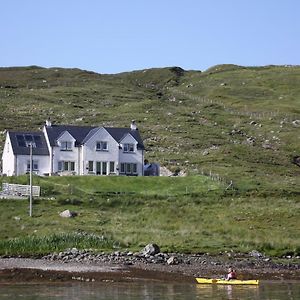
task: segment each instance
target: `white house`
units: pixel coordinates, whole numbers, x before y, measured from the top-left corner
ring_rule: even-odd
[[[32,146],[32,151],[33,171],[39,175],[86,175],[90,174],[97,175],[124,175],[139,176],[143,175],[144,147],[139,131],[135,125],[134,120],[129,128],[94,127],[65,125],[54,125],[47,121],[42,132],[18,132],[8,131],[6,137],[2,158],[2,162],[3,174],[9,176],[25,174],[30,170],[30,149]]]

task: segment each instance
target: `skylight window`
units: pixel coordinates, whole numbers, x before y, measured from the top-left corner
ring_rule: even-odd
[[[16,136],[17,142],[19,147],[30,147],[31,144],[33,148],[41,148],[42,146],[42,141],[41,136],[37,135],[29,134],[17,134]]]

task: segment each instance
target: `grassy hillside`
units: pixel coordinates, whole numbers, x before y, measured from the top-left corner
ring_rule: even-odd
[[[131,120],[136,119],[145,142],[148,158],[172,169],[182,169],[191,174],[212,173],[224,178],[228,181],[232,180],[237,188],[242,190],[299,193],[300,167],[292,163],[293,158],[300,155],[299,125],[293,121],[300,119],[300,67],[271,66],[265,67],[243,67],[231,65],[219,65],[204,71],[185,71],[177,67],[145,70],[113,75],[103,75],[77,69],[45,68],[36,67],[14,68],[0,68],[0,117],[1,147],[3,147],[5,129],[37,129],[42,126],[46,118],[50,117],[54,122],[85,125],[129,126]]]
[[[299,222],[300,168],[294,161],[300,154],[300,95],[300,67],[289,66],[246,67],[231,65],[219,65],[204,71],[185,71],[178,67],[144,70],[112,75],[100,74],[77,69],[43,68],[34,66],[21,68],[0,68],[0,146],[2,150],[6,130],[38,130],[48,117],[57,123],[85,125],[128,126],[134,118],[145,141],[146,157],[151,161],[156,161],[174,171],[182,170],[191,175],[185,178],[79,178],[35,178],[36,184],[41,184],[45,198],[35,204],[35,216],[31,220],[27,215],[27,202],[1,201],[1,219],[8,225],[1,232],[1,239],[5,240],[10,237],[39,236],[51,233],[71,233],[76,229],[107,236],[106,247],[111,247],[115,242],[126,247],[136,248],[150,241],[155,241],[167,250],[202,251],[218,251],[226,249],[247,250],[256,248],[274,254],[290,252],[299,254],[299,239],[297,233]],[[58,212],[65,208],[78,210],[81,216],[69,222],[58,217]],[[3,243],[0,252],[23,247]],[[234,189],[224,190],[232,180]],[[27,178],[12,179],[26,182]],[[211,182],[210,177],[220,180]]]

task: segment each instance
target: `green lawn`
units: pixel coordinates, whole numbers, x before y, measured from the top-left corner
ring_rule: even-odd
[[[231,249],[244,252],[256,249],[272,255],[279,255],[289,252],[299,254],[299,244],[298,229],[300,225],[299,201],[294,197],[289,199],[278,197],[271,198],[243,196],[233,191],[225,191],[224,185],[210,181],[204,177],[162,178],[98,177],[68,177],[34,178],[44,187],[48,185],[48,193],[45,197],[34,201],[32,219],[28,215],[28,200],[0,200],[1,218],[4,225],[0,234],[0,253],[44,253],[76,246],[80,248],[92,248],[98,251],[111,250],[115,248],[136,250],[150,242],[155,242],[165,251],[198,252],[217,252]],[[59,213],[67,208],[78,213],[77,217],[70,219],[60,218]],[[77,233],[89,233],[85,240],[78,241]],[[94,236],[105,237],[105,243],[94,242]],[[71,188],[75,186],[81,191],[80,196]],[[119,189],[121,193],[110,193]],[[67,186],[70,193],[63,191]],[[11,238],[18,238],[12,244]],[[49,186],[55,186],[56,191]]]

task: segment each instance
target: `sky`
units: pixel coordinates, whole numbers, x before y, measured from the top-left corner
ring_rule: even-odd
[[[112,74],[128,71],[159,67],[179,66],[186,70],[203,70],[218,64],[234,64],[246,66],[281,65],[300,65],[300,0],[0,0],[0,67],[36,65],[46,67],[78,68],[105,74]]]

